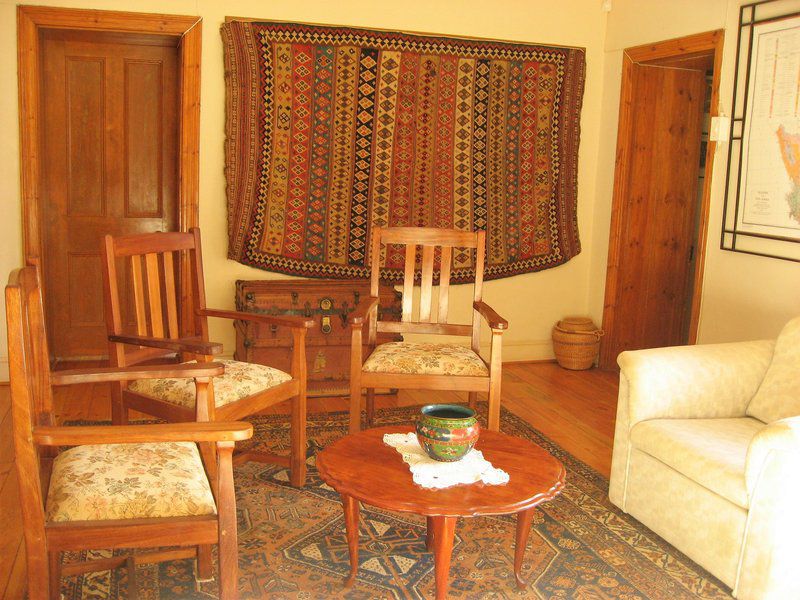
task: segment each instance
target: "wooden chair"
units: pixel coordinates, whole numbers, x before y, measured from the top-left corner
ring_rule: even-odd
[[[489,392],[488,429],[499,431],[501,378],[501,339],[509,323],[481,300],[485,245],[485,231],[467,232],[445,229],[405,227],[373,229],[371,252],[371,297],[361,303],[350,319],[352,329],[350,431],[359,431],[361,423],[361,389],[367,388],[366,412],[368,426],[372,423],[374,411],[374,388],[400,388],[462,391],[469,391],[469,404],[474,408],[478,392]],[[378,321],[378,289],[382,246],[392,244],[404,246],[404,274],[401,322]],[[449,287],[454,248],[475,249],[475,279],[472,324],[448,324]],[[376,345],[376,335],[380,332],[469,336],[471,341],[470,347],[449,343],[392,342]],[[481,319],[488,323],[492,333],[489,362],[484,361],[479,354]],[[418,313],[414,311],[413,300],[417,258],[417,246],[421,246],[420,291]],[[436,248],[439,247],[439,290],[437,315],[432,311]],[[366,319],[370,320],[369,346],[374,348],[364,361],[362,354],[362,329]]]
[[[120,426],[56,426],[53,414],[51,386],[157,377],[195,378],[199,402],[204,399],[212,376],[220,376],[224,367],[215,363],[171,366],[151,366],[127,369],[112,368],[50,372],[41,296],[35,266],[12,271],[6,293],[13,431],[27,561],[28,591],[31,600],[60,598],[60,576],[195,556],[199,578],[211,578],[211,544],[219,543],[219,582],[221,598],[237,597],[237,534],[232,462],[233,442],[251,437],[253,428],[245,422]],[[91,549],[159,547],[160,551],[61,566],[61,552]],[[195,442],[214,444],[216,451],[215,482],[208,478]],[[59,453],[59,446],[74,447]],[[179,548],[164,551],[166,545]]]
[[[300,487],[304,486],[306,473],[306,372],[305,339],[307,330],[315,321],[301,317],[277,316],[206,308],[200,236],[199,229],[193,228],[187,233],[149,233],[113,237],[106,234],[103,249],[105,261],[106,318],[110,347],[110,365],[128,366],[178,355],[182,362],[193,358],[203,363],[222,352],[222,345],[208,340],[208,317],[250,320],[269,326],[290,328],[294,337],[291,374],[267,366],[228,360],[218,361],[225,365],[225,373],[212,381],[206,402],[195,402],[192,384],[178,379],[122,381],[115,387],[112,400],[112,419],[115,424],[125,424],[129,408],[170,421],[231,421],[255,414],[272,405],[287,400],[292,401],[290,457],[255,451],[238,453],[234,459],[234,465],[250,460],[279,464],[290,467],[290,484]],[[121,300],[124,283],[117,273],[118,263],[130,271],[128,300],[133,303],[131,332],[124,321]],[[183,308],[178,306],[177,267],[182,264],[187,265],[191,273],[191,292],[185,290]],[[194,309],[180,321],[179,313],[188,303]]]

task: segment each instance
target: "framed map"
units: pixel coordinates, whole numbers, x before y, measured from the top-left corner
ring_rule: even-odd
[[[740,32],[735,80],[725,207],[721,247],[725,249],[790,260],[800,261],[800,136],[800,13],[782,14],[790,3],[784,0],[742,6],[740,12]]]

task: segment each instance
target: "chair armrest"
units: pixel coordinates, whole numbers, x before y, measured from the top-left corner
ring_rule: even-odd
[[[249,439],[253,433],[252,425],[245,422],[197,422],[142,425],[61,426],[45,426],[33,428],[33,439],[38,444],[48,446],[67,446],[124,443],[189,442],[212,442],[239,441]]]
[[[744,416],[748,403],[757,390],[772,359],[774,341],[755,341],[720,344],[670,347],[624,352],[617,358],[621,369],[620,378],[627,383],[620,387],[620,396],[618,414],[625,408],[628,430],[640,421],[658,418],[719,418]]]
[[[491,329],[495,329],[504,330],[508,328],[508,322],[497,314],[489,305],[481,301],[477,301],[473,303],[473,307],[487,322]]]
[[[376,309],[379,304],[379,298],[371,296],[361,300],[353,312],[350,313],[349,318],[349,324],[353,327],[359,328],[363,326],[364,322],[367,318],[372,310]]]
[[[196,338],[179,338],[175,339],[151,337],[135,335],[114,335],[108,335],[108,340],[112,342],[141,346],[153,347],[178,352],[185,352],[206,355],[216,355],[221,353],[223,349],[222,344],[214,342],[206,342]]]
[[[224,364],[210,362],[206,363],[178,364],[174,365],[156,365],[132,367],[113,367],[89,369],[77,369],[52,372],[50,376],[51,385],[64,385],[134,380],[139,379],[188,378],[209,378],[219,376],[224,373]]]
[[[316,321],[308,318],[283,315],[270,315],[259,313],[255,313],[205,308],[197,310],[197,314],[200,316],[252,321],[292,328],[306,329],[314,327]]]

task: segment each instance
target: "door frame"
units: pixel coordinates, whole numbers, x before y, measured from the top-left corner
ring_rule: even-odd
[[[24,264],[39,266],[42,273],[43,247],[41,213],[42,158],[41,153],[41,61],[40,32],[44,29],[59,29],[130,34],[156,34],[174,38],[179,52],[179,80],[178,187],[177,220],[180,232],[199,225],[199,139],[200,117],[200,81],[202,17],[191,16],[48,7],[23,5],[17,7],[17,30],[21,187]],[[181,274],[182,323],[190,322],[191,309],[190,281],[183,276],[191,271],[182,265]]]
[[[599,364],[601,368],[610,369],[616,368],[616,358],[613,347],[608,341],[614,337],[616,322],[616,308],[620,259],[625,237],[623,228],[628,201],[627,194],[628,177],[632,163],[634,90],[633,80],[637,64],[663,64],[664,60],[713,55],[713,74],[710,104],[710,117],[718,116],[719,85],[724,34],[723,29],[624,49],[615,170],[603,317],[603,329],[606,335],[601,348]],[[716,141],[709,140],[706,148],[703,190],[699,208],[697,239],[689,324],[689,344],[696,344],[704,270],[714,154],[716,149]]]

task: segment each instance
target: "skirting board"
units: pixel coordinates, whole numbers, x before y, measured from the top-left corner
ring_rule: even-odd
[[[0,383],[8,383],[10,378],[9,373],[9,364],[8,357],[0,357]]]
[[[553,347],[551,339],[539,340],[517,341],[513,342],[503,341],[502,348],[502,362],[518,362],[548,360],[554,359]],[[481,346],[481,355],[488,360],[490,346],[487,339]]]

